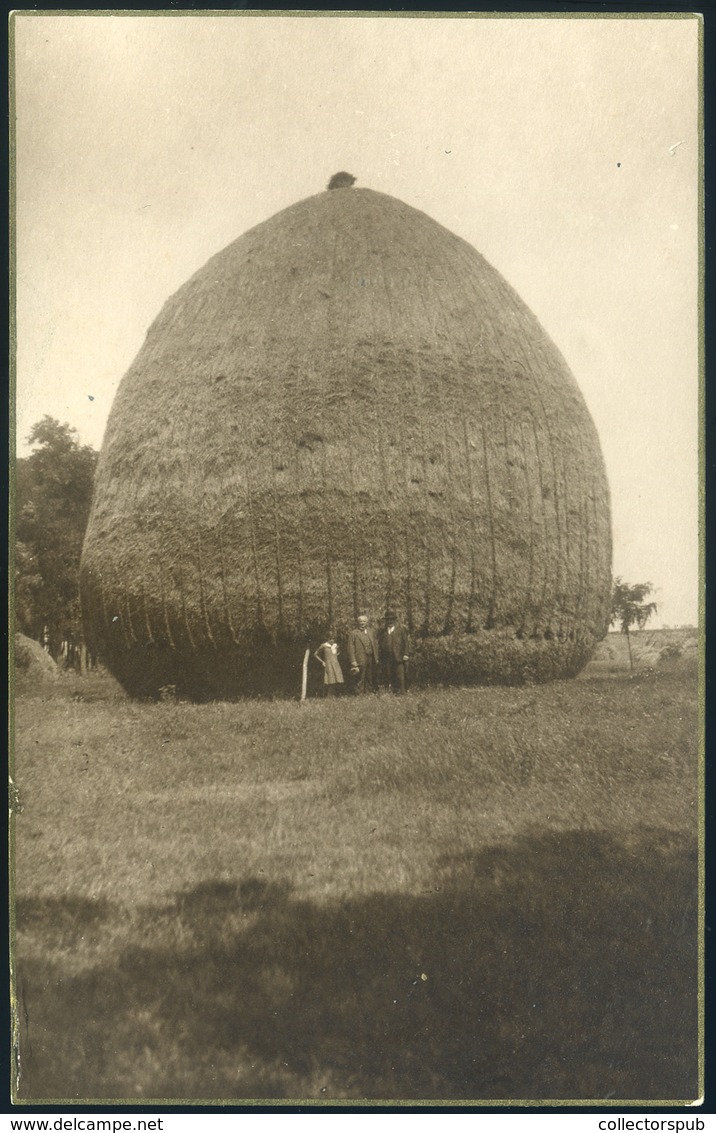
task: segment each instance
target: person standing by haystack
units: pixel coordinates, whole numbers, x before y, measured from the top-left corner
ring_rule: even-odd
[[[313,655],[324,667],[324,696],[335,696],[337,691],[345,683],[338,657],[339,650],[334,627],[330,627],[327,640],[319,646]]]
[[[356,627],[350,632],[348,639],[348,657],[351,668],[351,673],[354,678],[354,691],[356,695],[375,690],[375,674],[379,659],[379,651],[377,638],[375,632],[369,627],[369,619],[365,614],[357,617]]]
[[[404,694],[406,690],[406,664],[409,660],[409,653],[410,645],[408,633],[404,626],[400,623],[394,610],[390,609],[385,612],[385,626],[381,633],[380,640],[380,655],[384,668],[386,683],[395,694]]]

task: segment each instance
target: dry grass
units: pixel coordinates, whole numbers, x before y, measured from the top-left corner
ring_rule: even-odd
[[[465,680],[512,682],[525,666],[528,680],[573,674],[606,628],[610,589],[611,541],[608,490],[598,438],[576,383],[552,341],[506,281],[470,246],[420,212],[370,189],[347,189],[304,200],[246,234],[214,258],[167,302],[121,386],[107,427],[82,563],[83,619],[100,652],[129,691],[141,696],[173,683],[195,698],[258,691],[270,679],[282,686],[274,657],[311,639],[317,645],[329,621],[348,626],[361,608],[378,619],[387,605],[397,605],[422,648],[427,668],[444,668],[451,634],[460,635]]]
[[[696,1093],[696,686],[690,671],[678,668],[631,679],[595,679],[522,689],[438,690],[355,700],[194,705],[131,703],[106,676],[62,677],[59,695],[18,695],[16,778],[22,809],[16,818],[16,903],[23,1098],[496,1098],[693,1098]]]

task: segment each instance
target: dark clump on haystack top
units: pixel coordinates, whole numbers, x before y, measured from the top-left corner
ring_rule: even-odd
[[[359,187],[346,194],[327,191],[294,205],[254,228],[209,261],[165,305],[116,395],[100,459],[80,575],[87,636],[130,693],[155,695],[166,685],[195,698],[297,688],[304,644],[319,642],[327,624],[348,625],[359,611],[379,619],[387,606],[396,606],[413,634],[412,679],[465,683],[543,680],[578,673],[605,632],[609,614],[611,551],[609,495],[598,437],[578,387],[558,350],[517,294],[475,249],[423,213],[387,195]]]
[[[352,174],[342,171],[333,175],[328,182],[327,188],[330,190],[341,188],[350,188],[355,183],[356,179]]]

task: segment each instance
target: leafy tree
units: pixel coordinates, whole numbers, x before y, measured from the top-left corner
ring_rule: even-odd
[[[622,633],[626,634],[630,661],[630,669],[633,669],[633,659],[630,638],[630,628],[635,625],[642,630],[649,619],[657,610],[656,602],[645,602],[644,600],[652,591],[654,586],[649,582],[630,585],[618,577],[614,579],[611,602],[611,614],[610,625],[619,624]]]
[[[92,447],[79,445],[76,430],[46,415],[31,431],[27,443],[38,446],[30,455],[17,461],[15,497],[16,535],[15,566],[15,611],[17,628],[29,636],[41,641],[45,625],[49,630],[51,651],[56,657],[65,629],[80,633],[79,588],[79,561],[92,498],[94,473],[98,455]]]

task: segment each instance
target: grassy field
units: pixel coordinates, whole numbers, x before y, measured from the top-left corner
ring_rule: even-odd
[[[538,1099],[693,1099],[697,1093],[697,680],[690,652],[632,675],[622,669],[540,687],[424,690],[407,697],[198,705],[131,703],[107,675],[64,676],[51,687],[17,685],[15,840],[18,1099]]]
[[[597,647],[593,657],[581,675],[581,679],[609,675],[623,675],[628,672],[641,673],[657,669],[663,671],[693,668],[697,665],[699,646],[698,630],[694,627],[684,627],[636,631],[630,634],[632,660],[630,664],[629,649],[626,636],[620,632],[610,632]]]

